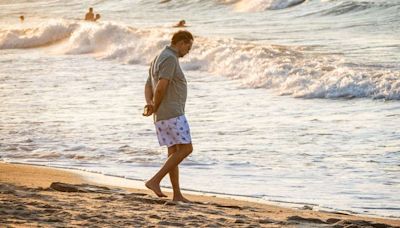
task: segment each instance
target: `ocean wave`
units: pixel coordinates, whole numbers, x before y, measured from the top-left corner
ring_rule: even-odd
[[[106,51],[111,48],[117,47],[121,44],[129,43],[134,36],[134,32],[133,34],[128,27],[121,25],[113,23],[81,23],[79,27],[73,32],[64,46],[65,54],[82,54],[98,52]]]
[[[302,3],[306,1],[304,0],[255,0],[251,1],[245,0],[241,0],[237,1],[225,1],[225,3],[229,3],[233,5],[236,11],[243,12],[255,12],[267,10],[274,10],[283,9],[301,4]]]
[[[338,4],[331,7],[327,9],[320,12],[319,13],[323,15],[338,15],[345,14],[351,12],[357,12],[365,10],[371,8],[372,5],[370,3],[366,2],[339,2]]]
[[[182,67],[187,70],[207,71],[212,74],[224,76],[231,79],[241,80],[244,85],[253,88],[262,88],[271,89],[282,95],[288,95],[304,98],[345,98],[364,97],[390,99],[400,99],[400,72],[395,68],[391,69],[385,68],[355,65],[349,64],[340,56],[318,54],[311,54],[300,47],[293,47],[259,44],[231,39],[196,37],[196,42],[190,55],[182,60]],[[108,22],[100,23],[71,22],[71,24],[63,24],[62,29],[65,41],[55,46],[65,54],[93,54],[103,60],[112,60],[127,64],[148,64],[161,49],[168,44],[172,31],[168,29],[143,29],[133,28],[126,25]],[[16,47],[32,47],[36,45],[36,41],[32,41]],[[39,35],[44,33],[38,31],[48,31],[55,26],[50,23],[47,28],[37,29]],[[55,39],[47,39],[46,43]]]
[[[360,1],[352,0],[354,1],[334,0],[254,0],[250,1],[246,0],[225,0],[222,4],[232,5],[235,11],[244,12],[259,12],[269,10],[277,10],[289,8],[295,6],[302,4],[307,3],[305,7],[301,8],[305,15],[317,15],[321,16],[332,15],[341,15],[351,13],[356,13],[362,11],[368,10],[381,11],[385,10],[389,8],[395,8],[396,11],[400,6],[400,2],[396,1],[383,1],[379,2],[375,1]]]
[[[48,45],[66,38],[74,31],[78,24],[73,23],[69,23],[59,20],[61,21],[52,21],[42,24],[35,28],[20,29],[6,30],[0,30],[0,49],[32,48],[47,45]]]
[[[380,2],[370,1],[354,1],[332,0],[317,2],[313,2],[313,6],[310,5],[310,9],[306,11],[304,16],[312,15],[323,16],[335,16],[348,14],[361,12],[362,11],[371,10],[377,13],[382,12],[382,17],[386,9],[393,8],[400,8],[400,3],[398,2],[384,1]]]
[[[240,12],[255,12],[269,10],[275,10],[282,9],[298,5],[306,1],[307,0],[194,0],[188,1],[179,0],[175,1],[162,1],[158,3],[165,4],[167,8],[174,9],[179,8],[194,7],[204,9],[214,10],[216,8],[223,6],[233,6],[233,9]]]
[[[185,69],[204,70],[233,79],[238,79],[250,88],[263,88],[272,89],[281,95],[289,95],[304,98],[344,98],[365,97],[389,99],[400,99],[400,72],[392,70],[363,67],[350,67],[341,57],[308,54],[299,48],[292,48],[281,46],[267,46],[245,43],[239,43],[233,40],[220,40],[211,42],[207,45],[199,45],[188,60],[183,61]]]
[[[231,79],[238,79],[250,88],[263,88],[272,89],[283,95],[305,98],[346,98],[365,97],[389,99],[400,99],[400,75],[399,71],[375,67],[352,65],[345,62],[341,57],[312,54],[308,54],[300,47],[289,47],[274,45],[263,45],[241,42],[231,39],[211,39],[203,37],[196,37],[195,45],[190,55],[182,60],[182,67],[187,70],[207,71],[212,74],[224,76]],[[135,29],[130,29],[133,34],[130,42],[111,49],[103,55],[102,59],[116,60],[133,64],[148,64],[159,50],[169,43],[170,32],[166,32]]]

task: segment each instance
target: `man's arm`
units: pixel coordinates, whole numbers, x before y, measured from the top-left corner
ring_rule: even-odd
[[[155,113],[158,109],[164,97],[166,91],[168,87],[169,82],[173,77],[175,73],[177,65],[177,59],[171,56],[162,61],[160,65],[160,69],[158,73],[159,77],[159,79],[155,88],[155,90],[153,100],[154,101],[153,106],[153,110]]]
[[[145,96],[146,104],[148,105],[152,105],[153,103],[153,94],[152,87],[151,85],[147,85],[146,83],[145,88]]]
[[[143,116],[148,116],[152,115],[154,111],[153,106],[153,90],[151,80],[150,74],[147,80],[145,85],[144,92],[146,103],[143,114]]]
[[[168,87],[169,81],[174,74],[176,66],[176,61],[173,57],[169,57],[162,62],[158,73],[160,77],[153,91],[153,86],[151,78],[154,61],[151,65],[149,71],[149,76],[146,83],[145,92],[145,96],[147,105],[145,107],[145,112],[142,114],[145,116],[149,116],[157,111],[164,97],[166,91]]]
[[[153,110],[155,113],[158,109],[163,99],[169,83],[169,80],[164,78],[161,78],[158,82],[155,89],[155,93],[153,99],[154,103],[153,104]]]

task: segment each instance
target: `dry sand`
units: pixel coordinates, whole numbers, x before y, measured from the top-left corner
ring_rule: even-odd
[[[400,227],[400,220],[367,217],[314,211],[310,209],[299,210],[238,200],[196,195],[186,195],[193,203],[176,203],[168,199],[161,199],[154,196],[151,192],[141,189],[125,189],[109,186],[101,186],[89,183],[77,174],[50,168],[15,164],[0,163],[0,227],[140,227],[171,227],[175,226],[184,227],[339,227]]]

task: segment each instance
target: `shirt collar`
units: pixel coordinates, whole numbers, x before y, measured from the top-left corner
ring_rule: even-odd
[[[166,50],[167,49],[171,51],[178,57],[179,57],[178,54],[178,50],[177,50],[174,48],[170,46],[166,46]]]

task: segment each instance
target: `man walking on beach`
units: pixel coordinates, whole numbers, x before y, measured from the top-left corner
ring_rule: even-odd
[[[148,79],[145,86],[145,97],[147,105],[145,107],[144,116],[149,116],[154,114],[154,120],[158,139],[160,146],[168,146],[168,158],[165,163],[161,168],[151,179],[146,182],[146,187],[152,190],[158,197],[167,197],[162,192],[160,186],[161,180],[169,173],[170,179],[173,189],[173,200],[178,201],[189,202],[181,193],[179,185],[179,172],[178,165],[193,151],[189,126],[184,113],[187,94],[187,83],[184,75],[180,67],[178,58],[182,57],[189,53],[193,43],[193,37],[191,33],[187,31],[178,31],[173,36],[171,40],[171,45],[166,47],[153,61],[150,66]]]

